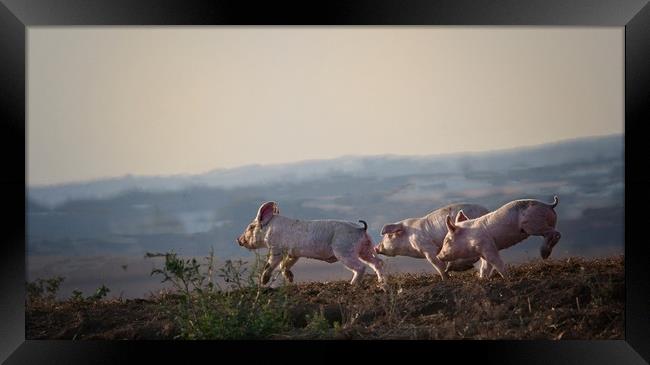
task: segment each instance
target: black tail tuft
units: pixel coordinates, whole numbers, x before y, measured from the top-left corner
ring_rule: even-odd
[[[551,204],[551,208],[555,208],[559,202],[559,200],[557,196],[554,196],[554,201],[552,205]]]
[[[366,231],[368,226],[368,225],[364,220],[360,220],[358,221],[364,225],[364,226],[363,230]]]

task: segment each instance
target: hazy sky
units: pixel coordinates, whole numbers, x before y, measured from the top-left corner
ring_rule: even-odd
[[[624,27],[331,27],[256,27],[87,27],[28,27],[28,99],[27,176],[29,185],[57,183],[126,175],[159,175],[206,172],[212,169],[256,163],[267,164],[346,155],[405,154],[431,154],[499,149],[578,137],[623,133]]]

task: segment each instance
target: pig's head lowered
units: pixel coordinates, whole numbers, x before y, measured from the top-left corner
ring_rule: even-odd
[[[237,239],[237,243],[241,246],[250,249],[258,249],[266,246],[264,238],[269,223],[275,215],[279,214],[279,210],[276,202],[265,202],[259,208],[256,216],[248,225],[243,232]]]
[[[380,242],[374,248],[376,253],[388,256],[394,256],[402,254],[404,250],[409,248],[410,244],[407,231],[407,228],[402,222],[384,225],[381,232],[382,238]]]
[[[446,223],[448,231],[444,239],[442,247],[437,257],[443,261],[451,261],[465,257],[475,244],[480,241],[481,237],[477,236],[478,231],[463,227],[462,222],[469,220],[461,209],[453,220],[451,216],[447,216]]]

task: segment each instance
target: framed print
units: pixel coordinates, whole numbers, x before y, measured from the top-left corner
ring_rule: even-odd
[[[140,355],[154,361],[192,356],[271,357],[289,352],[344,354],[351,350],[371,357],[414,353],[501,363],[648,363],[650,330],[647,259],[642,228],[647,195],[643,143],[649,103],[650,8],[645,1],[465,1],[266,3],[179,1],[1,1],[0,30],[5,210],[1,342],[0,353],[5,363],[114,363]]]

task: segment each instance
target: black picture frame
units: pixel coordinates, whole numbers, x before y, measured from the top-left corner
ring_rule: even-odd
[[[595,363],[640,364],[650,362],[650,294],[648,252],[643,232],[644,207],[649,206],[648,191],[650,179],[643,176],[646,156],[644,122],[650,122],[650,8],[646,0],[454,0],[387,1],[383,0],[348,1],[273,1],[269,2],[177,0],[106,1],[88,0],[46,1],[24,0],[0,0],[0,108],[2,128],[0,147],[3,173],[0,178],[0,185],[5,214],[2,220],[0,279],[3,288],[0,297],[0,358],[8,364],[55,363],[118,363],[130,362],[172,360],[187,361],[188,356],[208,356],[215,361],[225,361],[225,356],[250,362],[255,357],[266,360],[308,361],[312,359],[334,361],[353,356],[370,361],[392,354],[409,361],[477,361],[494,363],[561,364]],[[343,342],[276,341],[272,342],[96,341],[67,341],[25,340],[25,219],[26,105],[26,27],[40,25],[64,26],[69,25],[477,25],[616,26],[625,27],[625,268],[626,293],[625,340],[616,341],[402,341],[383,343],[365,341]]]

